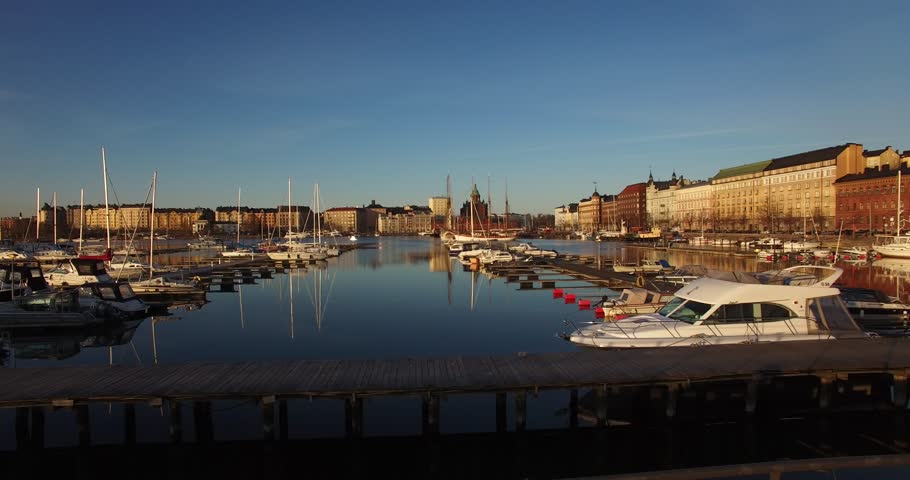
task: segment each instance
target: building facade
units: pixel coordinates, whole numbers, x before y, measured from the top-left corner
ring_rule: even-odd
[[[555,228],[560,231],[569,231],[573,232],[579,229],[578,207],[578,203],[572,203],[561,206],[554,209]]]
[[[712,197],[713,187],[709,181],[702,181],[683,186],[674,192],[674,207],[671,213],[673,225],[678,225],[682,231],[702,231],[708,227],[711,215]]]
[[[352,207],[337,207],[326,210],[323,215],[324,223],[324,228],[335,229],[345,233],[359,233],[365,231],[366,227],[366,216],[364,208]]]
[[[624,222],[627,229],[642,228],[646,228],[647,211],[646,196],[647,183],[643,182],[626,186],[616,197],[616,216],[619,223]]]
[[[380,233],[385,235],[406,234],[415,234],[432,230],[434,223],[434,213],[430,207],[420,206],[406,206],[401,208],[393,208],[387,209],[387,213],[379,217],[378,228]]]
[[[842,227],[845,232],[861,232],[868,231],[880,233],[895,234],[899,226],[902,233],[910,230],[907,216],[910,211],[910,199],[906,189],[910,183],[910,168],[906,164],[892,170],[887,163],[874,169],[870,168],[862,173],[849,175],[837,179],[834,183],[837,212],[835,223],[838,230]]]

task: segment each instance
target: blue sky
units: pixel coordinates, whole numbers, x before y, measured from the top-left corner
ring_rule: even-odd
[[[271,206],[286,200],[287,178],[293,177],[294,203],[310,204],[314,182],[319,182],[323,206],[361,205],[373,199],[385,205],[426,204],[428,196],[444,194],[446,174],[451,174],[456,204],[465,200],[474,176],[484,196],[489,176],[495,211],[502,211],[506,178],[512,212],[552,212],[552,207],[587,196],[596,184],[600,193],[617,193],[623,186],[646,179],[650,168],[658,180],[676,173],[703,180],[722,168],[852,141],[873,149],[889,145],[909,150],[910,2],[614,2],[610,1],[520,2],[85,2],[4,1],[0,11],[0,216],[33,213],[37,186],[46,202],[56,190],[59,204],[78,203],[80,188],[85,188],[87,202],[103,201],[99,145],[106,144],[111,179],[121,202],[143,202],[154,170],[159,171],[158,206],[233,205],[241,185],[244,205]]]

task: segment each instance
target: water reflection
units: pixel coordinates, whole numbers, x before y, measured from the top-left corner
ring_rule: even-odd
[[[8,363],[10,357],[14,360],[63,360],[74,356],[84,349],[111,347],[128,344],[132,345],[133,336],[144,319],[136,319],[109,323],[95,326],[76,328],[66,326],[58,327],[0,329],[0,353],[0,365]],[[132,347],[137,357],[139,353]],[[10,366],[16,366],[14,361]]]

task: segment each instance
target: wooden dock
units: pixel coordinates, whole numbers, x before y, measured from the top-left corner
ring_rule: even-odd
[[[835,378],[860,373],[884,373],[894,375],[901,388],[906,389],[906,376],[910,369],[910,339],[878,339],[767,343],[763,344],[602,351],[593,349],[574,352],[467,357],[411,358],[388,360],[337,360],[227,363],[192,363],[142,367],[113,367],[109,366],[0,369],[0,407],[119,401],[146,401],[155,399],[208,400],[227,398],[278,396],[287,397],[341,397],[381,395],[423,395],[429,393],[466,393],[577,388],[596,386],[672,385],[735,379],[751,380],[757,373],[768,377],[804,375]]]

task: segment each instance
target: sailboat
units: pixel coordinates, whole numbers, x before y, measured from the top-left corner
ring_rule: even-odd
[[[165,307],[178,300],[200,300],[205,303],[206,292],[196,284],[168,280],[163,277],[154,278],[154,269],[155,213],[155,199],[157,184],[157,171],[153,174],[152,187],[151,219],[149,241],[149,278],[145,280],[130,282],[130,286],[135,294],[148,305],[154,307]]]
[[[241,212],[240,207],[240,202],[241,188],[238,186],[237,220],[236,229],[236,236],[235,245],[233,250],[225,250],[219,253],[224,257],[253,257],[254,254],[251,248],[241,248],[240,243]]]
[[[319,251],[319,248],[309,244],[301,243],[289,238],[286,243],[287,250],[283,251],[267,252],[268,257],[272,260],[286,260],[284,261],[296,260],[308,261],[315,260],[325,260],[328,256],[325,252]],[[289,222],[288,234],[293,233],[290,227],[291,209],[291,179],[288,177],[288,206]]]
[[[448,231],[440,236],[445,240],[451,240],[455,242],[467,243],[472,242],[485,242],[498,241],[503,242],[514,241],[517,235],[506,233],[496,233],[485,231],[481,224],[481,230],[479,233],[475,231],[474,216],[475,216],[474,201],[475,196],[479,196],[476,185],[474,185],[471,196],[471,207],[469,216],[470,218],[470,227],[469,234],[460,233]]]

